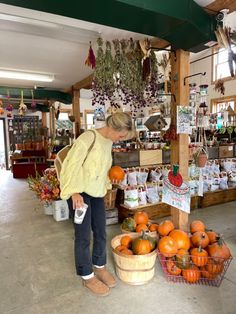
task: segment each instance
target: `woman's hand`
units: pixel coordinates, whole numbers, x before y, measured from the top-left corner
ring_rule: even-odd
[[[78,193],[74,194],[72,196],[73,209],[75,210],[77,208],[83,207],[84,203],[83,197]]]

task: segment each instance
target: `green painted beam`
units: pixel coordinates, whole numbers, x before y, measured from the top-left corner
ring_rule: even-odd
[[[92,0],[88,1],[64,0],[20,0],[3,0],[2,3],[13,5],[65,16],[109,26],[121,29],[145,34],[161,38],[170,42],[173,46],[187,50],[193,51],[194,47],[211,40],[214,39],[214,18],[206,14],[204,10],[200,7],[192,0],[123,0]],[[190,31],[194,32],[191,35]]]

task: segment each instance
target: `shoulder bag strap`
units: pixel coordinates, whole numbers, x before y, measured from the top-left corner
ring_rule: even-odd
[[[87,130],[93,133],[94,134],[94,138],[93,141],[88,149],[87,154],[82,164],[82,167],[85,162],[90,152],[94,146],[96,138],[96,134],[94,130]]]

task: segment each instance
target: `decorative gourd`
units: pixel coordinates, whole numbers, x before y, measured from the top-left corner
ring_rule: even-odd
[[[158,229],[158,233],[162,236],[167,236],[173,229],[174,231],[174,225],[172,221],[170,220],[167,220],[163,221],[159,224]]]
[[[202,266],[206,265],[208,261],[208,255],[207,251],[201,248],[201,246],[198,248],[192,248],[190,252],[192,261],[195,265],[199,267]]]
[[[136,224],[135,220],[131,217],[127,217],[127,219],[126,217],[122,223],[121,227],[122,229],[127,231],[134,232],[136,228]]]
[[[137,211],[136,213],[135,211],[134,218],[134,219],[137,225],[140,224],[148,224],[148,218],[149,220],[148,214],[144,211]]]
[[[168,273],[170,273],[172,275],[177,276],[181,274],[181,269],[176,266],[175,262],[171,259],[169,259],[166,264]]]
[[[177,165],[173,165],[173,170],[171,171],[169,171],[168,176],[169,182],[173,185],[177,187],[180,187],[182,185],[183,181],[181,174],[177,171],[179,171],[179,166]]]
[[[209,256],[210,256],[216,261],[222,261],[222,259],[228,259],[231,255],[231,253],[228,247],[224,242],[222,238],[220,238],[217,242],[212,244],[208,246],[207,251],[208,249]]]
[[[125,176],[125,173],[123,169],[119,166],[114,166],[112,167],[111,167],[108,174],[111,181],[117,181],[119,182],[123,180]]]
[[[126,235],[122,237],[120,241],[121,245],[122,245],[128,248],[131,247],[132,239],[129,235]]]
[[[165,236],[161,238],[158,243],[158,248],[161,253],[166,257],[171,257],[175,255],[177,253],[178,249],[177,243],[176,243],[174,239],[169,236]]]
[[[200,275],[201,273],[199,269],[196,265],[191,265],[190,268],[182,270],[182,274],[185,280],[189,282],[189,283],[193,283],[197,282],[200,278]]]
[[[143,255],[147,254],[151,252],[151,244],[147,236],[144,232],[142,232],[142,236],[137,238],[132,241],[132,250],[134,254],[139,255]]]
[[[141,224],[136,225],[136,232],[141,233],[139,232],[145,231],[143,232],[149,231],[148,226],[145,224],[141,223]]]
[[[190,227],[190,231],[192,234],[198,231],[205,231],[205,225],[202,221],[198,220],[195,220],[191,222]]]
[[[178,247],[178,249],[182,249],[189,250],[190,246],[190,240],[187,233],[179,229],[173,229],[169,234],[169,236],[173,238],[176,242]]]
[[[207,234],[205,233],[207,232],[202,231],[198,231],[196,232],[192,235],[191,240],[194,246],[195,247],[197,247],[202,246],[200,247],[205,248],[207,247],[209,243],[209,239]]]
[[[175,255],[176,265],[181,269],[185,269],[189,268],[190,264],[190,256],[188,251],[184,249],[179,249],[177,252],[176,257]]]

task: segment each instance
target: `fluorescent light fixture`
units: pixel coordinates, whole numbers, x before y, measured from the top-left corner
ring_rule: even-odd
[[[52,82],[54,79],[54,75],[50,74],[45,74],[29,72],[17,71],[12,70],[0,69],[0,78],[17,79],[22,80],[26,80],[44,82]]]

